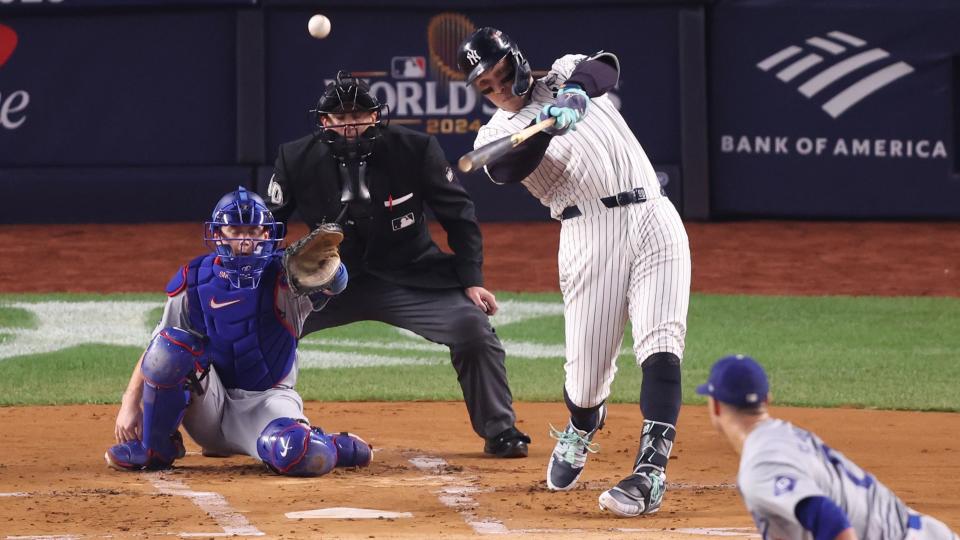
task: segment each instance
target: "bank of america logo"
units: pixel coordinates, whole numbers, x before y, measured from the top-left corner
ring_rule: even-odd
[[[831,31],[824,37],[811,37],[805,41],[806,47],[791,45],[758,62],[757,67],[764,72],[775,70],[776,77],[785,83],[790,84],[797,80],[805,80],[797,89],[807,99],[827,98],[820,107],[832,117],[836,118],[861,101],[882,88],[914,71],[913,67],[902,61],[889,64],[890,53],[880,48],[867,48],[867,42],[855,36],[839,31]],[[858,71],[863,73],[846,87],[826,90],[841,79]],[[820,69],[814,76],[805,79],[815,67]]]

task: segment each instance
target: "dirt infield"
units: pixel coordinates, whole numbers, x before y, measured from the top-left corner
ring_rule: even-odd
[[[547,493],[543,479],[552,441],[546,436],[548,423],[563,425],[566,414],[563,404],[517,404],[520,427],[535,437],[528,460],[494,460],[481,455],[482,442],[470,432],[462,403],[310,403],[306,411],[316,423],[331,429],[350,429],[368,438],[378,450],[370,469],[337,472],[320,479],[289,479],[268,474],[251,458],[212,459],[190,454],[168,473],[120,474],[104,467],[102,455],[111,438],[115,408],[110,406],[0,408],[0,538],[129,538],[257,536],[272,538],[471,538],[482,536],[537,538],[704,538],[722,535],[745,537],[754,533],[734,486],[736,457],[710,428],[702,407],[686,407],[681,415],[664,508],[659,514],[632,520],[615,519],[597,511],[597,495],[621,477],[632,461],[641,420],[637,406],[614,405],[600,440],[601,452],[591,458],[579,489],[566,493]],[[853,294],[958,296],[960,224],[909,224],[756,222],[723,224],[688,224],[694,261],[693,288],[700,292],[776,294]],[[0,238],[13,253],[0,261],[0,292],[104,292],[160,290],[175,267],[201,250],[199,224],[140,226],[4,226]],[[960,471],[960,414],[782,408],[773,412],[816,431],[895,490],[906,502],[960,530],[960,500],[956,487]],[[494,290],[556,290],[557,224],[485,226],[487,286]],[[285,514],[335,507],[351,507],[410,514],[406,517],[371,519],[298,519]]]
[[[250,458],[213,459],[189,454],[174,471],[160,474],[119,473],[106,468],[101,457],[112,433],[113,406],[0,408],[0,438],[8,450],[0,455],[0,529],[6,536],[159,537],[170,535],[212,536],[232,531],[278,538],[454,538],[490,535],[532,538],[696,538],[728,528],[741,529],[739,538],[753,532],[734,487],[736,457],[712,430],[702,407],[686,407],[681,416],[677,445],[669,471],[667,499],[661,513],[641,519],[616,519],[597,511],[597,496],[619,479],[632,460],[641,421],[636,406],[614,405],[599,439],[602,450],[591,458],[578,489],[565,493],[548,493],[543,480],[552,442],[546,435],[547,423],[562,424],[566,413],[562,404],[518,404],[521,427],[535,436],[529,459],[500,460],[483,457],[481,441],[470,432],[462,403],[309,403],[307,412],[311,419],[331,428],[347,427],[367,437],[378,450],[369,469],[339,471],[318,480],[275,477]],[[852,410],[775,409],[775,413],[814,429],[897,491],[908,503],[957,527],[960,521],[954,480],[960,472],[960,415]],[[290,519],[284,514],[331,507],[349,507],[412,513],[412,517],[374,520]]]
[[[730,223],[687,223],[693,261],[693,288],[696,292],[809,295],[824,294],[960,296],[960,223],[820,223],[759,221]],[[6,257],[0,260],[0,292],[160,292],[177,267],[203,251],[201,224],[115,225],[0,226],[0,240],[7,249]],[[486,287],[495,291],[558,291],[557,254],[559,231],[558,223],[491,224],[484,227]],[[296,239],[307,229],[295,224],[287,238]],[[445,237],[439,227],[432,227],[435,239]]]

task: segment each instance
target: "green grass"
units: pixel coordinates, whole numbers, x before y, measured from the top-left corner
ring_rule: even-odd
[[[0,361],[0,377],[5,378],[0,384],[0,405],[30,405],[80,403],[118,403],[141,351],[135,348],[99,345],[93,344],[73,347],[52,353],[24,356]]]
[[[36,321],[34,315],[30,312],[21,308],[5,306],[0,306],[0,328],[36,328]]]
[[[694,295],[691,301],[684,369],[684,394],[686,403],[703,403],[692,389],[706,378],[710,364],[719,356],[736,352],[751,354],[767,366],[776,403],[806,406],[839,406],[960,411],[960,400],[954,387],[960,378],[960,366],[954,351],[960,350],[960,335],[955,328],[960,316],[960,300],[945,298],[781,297]],[[396,358],[419,358],[432,364],[301,369],[298,388],[306,400],[459,400],[462,396],[445,348],[424,349],[428,341],[399,334],[395,329],[379,323],[360,323],[313,334],[301,344],[305,351],[348,353]],[[0,405],[117,402],[142,347],[85,344],[54,352],[0,359]],[[503,325],[493,318],[499,335],[508,345],[508,371],[515,400],[559,402],[563,378],[563,358],[510,358],[510,343],[522,343],[560,346],[563,342],[563,318],[552,314]],[[60,295],[0,295],[0,350],[17,340],[17,334],[40,324],[28,309],[10,308],[10,303],[46,301],[147,300],[162,304],[162,295]],[[632,341],[628,329],[610,401],[636,403],[642,374],[629,351]],[[497,299],[560,303],[558,294],[502,294]],[[159,307],[150,311],[149,322],[159,318]]]

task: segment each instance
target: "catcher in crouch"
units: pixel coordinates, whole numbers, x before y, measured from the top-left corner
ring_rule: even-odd
[[[285,233],[259,196],[241,187],[221,198],[205,228],[205,241],[213,252],[196,258],[178,270],[165,289],[169,298],[149,345],[138,362],[124,394],[115,427],[116,444],[104,453],[108,466],[120,470],[164,469],[185,454],[179,427],[181,423],[207,456],[246,455],[261,459],[274,473],[297,476],[320,476],[337,467],[366,466],[373,456],[369,444],[349,433],[328,433],[310,425],[304,414],[302,399],[294,389],[297,376],[297,343],[304,320],[311,311],[322,309],[328,300],[345,289],[349,278],[337,250],[343,236],[337,225],[323,225],[287,249],[278,249]]]

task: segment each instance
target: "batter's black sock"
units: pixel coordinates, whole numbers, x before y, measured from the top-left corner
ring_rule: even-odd
[[[597,428],[600,420],[599,410],[602,404],[589,408],[583,408],[578,406],[573,403],[567,393],[565,387],[563,393],[565,402],[570,412],[572,424],[578,429],[585,431],[592,431]]]
[[[646,359],[642,365],[643,375],[640,396],[640,406],[644,419],[665,423],[676,426],[682,398],[680,359],[672,353],[655,353]]]

